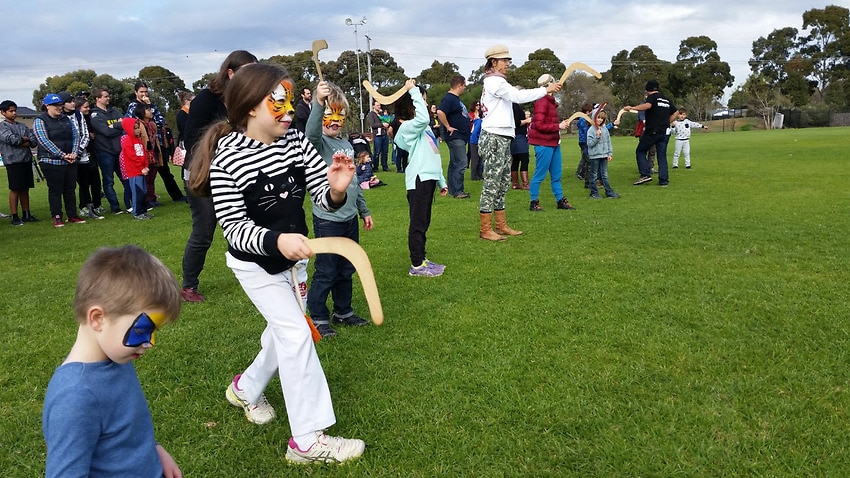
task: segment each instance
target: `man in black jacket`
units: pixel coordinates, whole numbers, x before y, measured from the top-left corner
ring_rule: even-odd
[[[97,88],[92,91],[95,98],[94,105],[91,109],[91,126],[95,133],[93,143],[94,154],[100,168],[102,177],[103,191],[113,213],[120,214],[125,210],[120,206],[114,187],[114,175],[117,175],[121,181],[118,159],[121,149],[120,138],[123,133],[121,122],[123,115],[117,108],[109,106],[110,102],[110,93],[106,89]],[[129,189],[125,187],[124,201],[126,208],[130,207]]]

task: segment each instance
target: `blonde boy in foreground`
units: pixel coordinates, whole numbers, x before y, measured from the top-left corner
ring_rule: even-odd
[[[74,313],[79,326],[76,340],[64,362],[56,369],[47,389],[42,418],[43,432],[47,447],[46,477],[149,477],[181,478],[182,474],[172,457],[155,441],[151,415],[133,363],[154,345],[156,329],[177,319],[181,305],[180,289],[175,277],[163,263],[140,247],[128,245],[118,248],[101,248],[89,257],[80,269],[74,301]]]

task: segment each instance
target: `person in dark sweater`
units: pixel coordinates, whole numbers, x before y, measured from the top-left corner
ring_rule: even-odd
[[[652,181],[651,170],[647,161],[647,152],[655,145],[657,153],[658,179],[660,186],[667,186],[669,181],[667,158],[666,152],[668,139],[667,130],[678,115],[677,107],[671,101],[659,92],[659,84],[657,80],[649,80],[646,84],[645,88],[647,96],[645,102],[636,106],[624,106],[625,111],[645,111],[646,117],[645,127],[636,150],[636,156],[640,177],[632,184],[639,185]]]
[[[226,87],[231,78],[240,67],[259,61],[254,55],[244,50],[238,50],[229,54],[224,60],[216,77],[192,101],[183,134],[186,154],[183,169],[184,184],[190,180],[189,168],[193,160],[193,151],[196,144],[208,126],[228,116],[223,98]],[[185,248],[182,263],[182,298],[190,302],[201,302],[206,299],[198,290],[200,273],[203,269],[207,252],[211,246],[216,225],[216,219],[211,198],[201,197],[188,192],[187,197],[191,211],[192,229]]]

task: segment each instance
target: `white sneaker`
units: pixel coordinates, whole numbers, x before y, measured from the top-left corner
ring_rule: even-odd
[[[245,392],[237,389],[236,384],[241,376],[241,374],[235,376],[233,380],[226,390],[226,398],[232,405],[243,408],[247,420],[256,424],[265,424],[273,420],[276,415],[274,409],[268,402],[263,393],[255,404],[248,402],[245,396]]]
[[[349,439],[327,435],[322,431],[316,431],[317,442],[310,447],[307,451],[302,451],[298,449],[294,439],[290,438],[285,457],[289,462],[302,464],[313,463],[341,463],[358,457],[362,455],[365,449],[365,444],[362,440],[356,439]]]

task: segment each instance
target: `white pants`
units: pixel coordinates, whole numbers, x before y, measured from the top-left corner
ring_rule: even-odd
[[[296,436],[328,428],[336,422],[329,389],[303,310],[297,299],[291,269],[271,276],[255,263],[241,261],[226,253],[226,261],[250,299],[267,321],[267,325],[261,336],[261,350],[241,376],[238,386],[245,391],[249,401],[256,402],[273,376],[279,373],[292,436]],[[295,269],[302,277],[306,275],[306,264],[298,264]]]
[[[678,160],[680,153],[684,153],[685,166],[690,168],[690,144],[689,140],[680,140],[676,139],[675,142],[675,148],[672,162],[674,167],[678,167]]]

